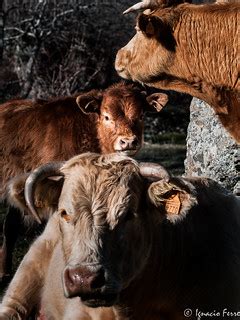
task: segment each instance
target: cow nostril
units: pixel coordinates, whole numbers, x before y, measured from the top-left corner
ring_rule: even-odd
[[[120,144],[121,146],[125,146],[126,145],[126,141],[122,139],[120,139]]]
[[[105,282],[104,270],[100,270],[94,278],[92,279],[91,284],[91,289],[98,289],[104,286]]]
[[[68,297],[72,297],[80,294],[84,294],[89,293],[93,290],[100,289],[105,285],[105,279],[104,270],[100,269],[94,272],[85,267],[78,267],[76,268],[66,268],[64,272],[65,294]]]
[[[134,138],[132,142],[132,146],[135,147],[137,147],[138,143],[138,139],[136,138]]]

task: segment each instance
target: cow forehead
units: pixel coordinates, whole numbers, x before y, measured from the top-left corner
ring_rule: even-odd
[[[121,192],[118,197],[125,197],[126,193],[130,192],[131,189],[135,189],[134,184],[139,180],[139,176],[134,167],[132,167],[133,171],[130,170],[131,166],[128,168],[114,166],[108,167],[109,166],[103,167],[92,166],[86,167],[79,166],[72,170],[68,178],[72,191],[73,200],[77,202],[79,197],[85,197],[90,202],[94,202],[94,198],[102,198],[107,204],[109,195],[117,193]]]
[[[126,185],[121,184],[112,184],[108,181],[103,181],[103,183],[97,185],[94,191],[93,187],[92,193],[88,193],[86,186],[80,185],[81,193],[76,193],[74,198],[73,196],[73,214],[75,221],[84,219],[84,220],[88,219],[90,224],[97,226],[102,226],[107,224],[113,229],[122,218],[131,210],[136,212],[138,207],[138,199],[135,192],[130,188]],[[75,189],[78,192],[79,188]]]
[[[83,213],[94,216],[101,216],[106,219],[114,219],[118,216],[122,215],[129,206],[133,206],[135,208],[140,192],[137,191],[141,189],[140,185],[143,181],[139,173],[139,170],[137,166],[132,160],[128,160],[123,157],[121,161],[117,162],[95,163],[75,163],[75,165],[64,168],[65,180],[60,201],[60,207],[63,207],[73,214],[76,215]]]
[[[141,96],[140,91],[137,96],[137,94],[129,94],[125,96],[109,96],[104,97],[102,106],[101,111],[102,112],[107,112],[117,117],[120,115],[131,117],[138,117],[142,112],[146,102],[144,100]]]
[[[145,40],[145,37],[142,32],[137,32],[125,46],[124,49],[130,52],[136,51],[136,46],[138,45],[138,41]],[[138,28],[137,25],[136,28]]]

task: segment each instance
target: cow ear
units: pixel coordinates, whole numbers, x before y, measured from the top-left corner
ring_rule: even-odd
[[[159,41],[163,47],[170,51],[175,52],[176,48],[176,41],[174,37],[173,30],[173,21],[165,21],[158,17],[153,15],[147,15],[143,14],[139,16],[138,22],[138,26],[141,31],[149,38],[153,37]]]
[[[41,220],[44,218],[48,218],[50,214],[57,210],[58,202],[61,192],[63,183],[63,176],[59,177],[49,177],[42,180],[36,187],[34,195],[34,203],[37,211]],[[25,199],[24,194],[24,189],[26,180],[30,174],[25,174],[16,177],[12,179],[9,183],[7,188],[8,192],[7,197],[9,204],[17,208],[25,214],[31,214],[28,209]]]
[[[82,112],[86,114],[91,113],[95,113],[100,114],[100,108],[102,101],[103,95],[101,91],[99,90],[91,90],[90,92],[79,95],[76,99],[76,102],[79,107],[82,111]]]
[[[27,208],[24,197],[24,190],[25,182],[29,174],[24,174],[11,179],[7,187],[7,198],[9,203],[13,206],[19,209],[23,212],[27,212]]]
[[[164,218],[164,217],[173,223],[178,222],[184,219],[187,214],[192,207],[197,204],[197,200],[194,186],[180,178],[172,178],[169,180],[164,179],[153,183],[149,186],[148,193],[149,198],[152,204],[159,210],[161,214],[160,219]]]
[[[138,23],[137,23],[140,30],[145,33],[147,37],[157,36],[162,28],[163,26],[163,21],[159,18],[155,16],[145,15],[147,14],[141,14],[138,19]]]
[[[165,105],[167,104],[168,100],[168,95],[163,93],[155,93],[150,95],[146,98],[148,105],[148,107],[146,111],[153,111],[155,108],[155,111],[160,112]]]

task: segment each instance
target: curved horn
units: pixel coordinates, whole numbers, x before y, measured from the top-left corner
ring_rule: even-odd
[[[25,185],[24,194],[26,203],[30,211],[39,224],[41,224],[41,221],[39,216],[36,210],[34,202],[34,193],[37,183],[45,178],[52,176],[63,176],[63,174],[60,170],[60,169],[64,163],[65,162],[55,162],[53,163],[48,163],[41,166],[37,168],[31,173],[30,174],[26,180]]]
[[[165,179],[169,180],[170,176],[170,174],[164,167],[159,164],[154,163],[150,163],[140,162],[139,164],[140,172],[143,177],[155,179],[159,180],[160,179]]]
[[[138,3],[132,6],[123,12],[123,14],[128,14],[128,13],[136,11],[142,9],[149,9],[154,8],[156,7],[152,5],[152,0],[145,0],[143,1]]]

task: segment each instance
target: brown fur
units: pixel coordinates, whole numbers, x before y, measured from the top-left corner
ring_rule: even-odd
[[[121,83],[109,88],[102,92],[97,90],[91,91],[88,95],[99,100],[100,106],[100,116],[95,113],[91,113],[85,114],[81,111],[76,103],[76,97],[65,97],[47,101],[15,100],[7,102],[0,106],[0,151],[1,155],[0,162],[0,196],[3,192],[7,181],[12,177],[21,173],[30,171],[41,164],[52,161],[65,160],[77,154],[88,151],[103,152],[105,153],[114,152],[113,143],[117,137],[126,131],[130,135],[135,133],[141,142],[143,125],[140,118],[146,103],[141,96],[139,91],[135,89],[131,85],[127,86]],[[105,110],[113,116],[113,120],[119,129],[112,128],[108,129],[103,123],[102,115]]]
[[[116,60],[116,69],[122,77],[138,81],[157,88],[168,89],[184,92],[204,100],[214,108],[224,126],[239,143],[240,141],[240,124],[239,91],[240,87],[239,76],[239,63],[238,54],[239,30],[238,26],[240,17],[239,11],[240,3],[222,4],[214,4],[198,5],[184,4],[174,7],[158,9],[147,15],[142,14],[138,19],[138,26],[139,30],[132,40],[118,52]]]
[[[120,152],[130,155],[137,153],[142,144],[143,122],[143,112],[149,110],[160,110],[167,102],[167,95],[160,93],[148,96],[133,85],[121,82],[110,87],[103,91],[95,90],[75,96],[58,98],[51,100],[39,100],[35,101],[27,100],[13,100],[0,105],[0,200],[4,198],[8,180],[17,175],[28,172],[40,165],[51,161],[66,160],[75,155],[87,151],[107,153]],[[19,223],[16,218],[16,212],[10,209],[10,213],[7,217],[4,226],[4,239],[2,248],[0,252],[0,276],[10,275],[11,271],[11,253],[14,246],[19,228]]]
[[[76,96],[57,98],[49,101],[39,100],[35,101],[27,100],[15,100],[4,103],[0,107],[0,188],[0,197],[5,189],[6,182],[11,178],[22,173],[27,172],[40,165],[51,161],[66,160],[75,155],[87,151],[107,153],[115,152],[115,145],[120,137],[127,137],[136,136],[138,140],[138,144],[132,154],[136,153],[142,145],[143,118],[143,112],[149,109],[156,110],[152,103],[157,103],[159,97],[165,99],[164,103],[161,99],[161,105],[166,104],[167,100],[166,95],[160,93],[149,104],[148,101],[152,96],[147,97],[138,89],[132,85],[126,85],[121,82],[110,87],[104,91],[96,90],[81,94],[78,99],[79,107],[76,102]],[[105,113],[108,115],[110,124],[106,124],[104,117]]]
[[[62,188],[58,209],[51,218],[45,231],[28,252],[7,291],[0,308],[0,315],[11,311],[17,313],[25,307],[25,315],[33,305],[30,302],[33,297],[37,298],[43,281],[45,283],[42,295],[43,306],[48,319],[82,319],[73,316],[82,311],[79,296],[87,307],[106,306],[109,301],[104,295],[109,294],[115,298],[111,301],[117,320],[157,320],[161,319],[184,320],[183,311],[187,308],[204,311],[227,309],[237,313],[240,306],[240,235],[240,200],[211,179],[197,178],[171,178],[150,182],[141,176],[138,164],[132,159],[115,155],[99,156],[92,153],[75,157],[67,162],[61,169],[65,176],[63,186],[56,180],[56,189]],[[82,265],[92,271],[100,265],[105,271],[105,282],[98,299],[91,300],[91,293],[96,295],[96,290],[92,289],[87,297],[82,275],[79,269]],[[179,212],[174,214],[168,212],[166,203],[172,192],[177,193],[181,201]],[[80,279],[75,293],[70,295],[65,274],[72,268],[75,272],[75,279]],[[57,192],[48,203],[49,208],[56,202]],[[28,282],[25,274],[28,274],[31,267],[31,275]],[[39,269],[39,259],[46,265]],[[14,194],[13,201],[19,200],[19,195]],[[28,293],[30,288],[34,288],[35,292]],[[49,260],[52,249],[53,254]]]

